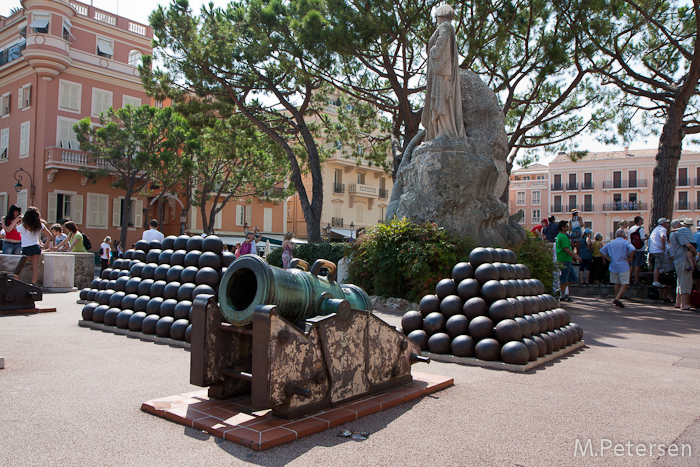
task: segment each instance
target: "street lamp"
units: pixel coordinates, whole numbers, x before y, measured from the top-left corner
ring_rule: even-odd
[[[330,236],[332,228],[330,223],[329,222],[325,228],[325,229],[327,236],[329,242],[330,240]]]
[[[353,238],[354,226],[354,222],[351,222],[350,227],[350,241],[352,241],[354,237]]]
[[[245,221],[243,226],[244,228],[244,235],[247,234],[249,227],[249,225],[247,221]]]
[[[35,187],[33,183],[33,180],[30,174],[25,170],[20,167],[14,174],[14,177],[17,182],[15,185],[15,189],[17,193],[22,192],[23,186],[21,182],[23,177],[22,178],[21,172],[26,173],[29,178],[30,184],[30,189],[29,193],[30,197],[33,203],[35,192]]]
[[[181,221],[180,230],[180,235],[183,235],[184,233],[187,220],[187,212],[183,210],[180,214],[180,223]]]

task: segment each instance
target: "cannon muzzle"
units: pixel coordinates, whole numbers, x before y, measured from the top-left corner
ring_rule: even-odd
[[[231,324],[242,326],[252,323],[255,307],[259,305],[276,305],[280,315],[292,323],[306,318],[333,313],[343,316],[348,314],[349,308],[371,312],[372,308],[370,300],[365,291],[356,286],[348,284],[339,285],[336,281],[336,267],[334,263],[321,259],[317,260],[310,269],[304,261],[296,260],[293,264],[299,265],[304,269],[292,268],[287,270],[272,266],[256,255],[243,255],[231,264],[222,279],[219,289],[219,301],[224,318]],[[323,268],[329,269],[326,277],[319,275]]]

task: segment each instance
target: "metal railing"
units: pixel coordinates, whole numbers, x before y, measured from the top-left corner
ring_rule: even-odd
[[[680,201],[675,203],[675,210],[679,211],[682,210],[690,210],[690,202],[688,201]]]
[[[582,206],[582,212],[592,212],[595,210],[593,204],[585,204],[585,202]]]
[[[567,183],[566,185],[566,189],[569,190],[578,190],[578,183],[576,182],[572,183]]]
[[[333,217],[331,221],[331,226],[333,227],[337,227],[341,228],[344,226],[344,222],[343,218],[339,218]]]
[[[333,186],[333,193],[337,193],[340,194],[345,193],[345,185],[340,183],[334,183]]]
[[[554,191],[563,191],[563,184],[561,183],[556,183],[556,182],[551,184],[551,190]]]
[[[690,179],[688,178],[677,178],[676,185],[677,186],[690,186]]]
[[[581,188],[583,190],[590,190],[594,189],[594,183],[592,182],[583,182]]]
[[[380,187],[379,192],[379,198],[382,199],[388,199],[388,189],[381,189]]]
[[[551,212],[559,213],[564,212],[564,206],[561,204],[556,204],[551,206]]]
[[[616,202],[612,203],[608,203],[603,205],[603,211],[642,211],[647,210],[647,203],[643,202]]]
[[[21,57],[22,55],[22,51],[26,49],[26,40],[22,40],[22,41],[7,48],[0,50],[0,67],[8,63]]]
[[[603,189],[631,188],[647,188],[647,179],[638,179],[636,180],[623,180],[603,181]]]
[[[578,209],[578,205],[576,204],[569,204],[571,205],[566,205],[566,211],[568,212],[572,211],[570,210]]]

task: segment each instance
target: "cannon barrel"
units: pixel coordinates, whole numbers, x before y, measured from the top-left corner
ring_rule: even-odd
[[[339,285],[336,281],[336,264],[319,258],[308,271],[296,268],[283,269],[269,265],[266,261],[255,255],[243,255],[229,266],[219,286],[219,301],[224,318],[233,325],[242,326],[252,323],[255,307],[259,305],[276,305],[280,315],[292,323],[302,319],[336,312],[340,314],[349,312],[349,308],[371,312],[372,308],[370,300],[365,291],[356,286],[348,284]],[[297,259],[294,263],[308,269],[308,264]],[[329,269],[326,277],[319,275],[323,268]]]

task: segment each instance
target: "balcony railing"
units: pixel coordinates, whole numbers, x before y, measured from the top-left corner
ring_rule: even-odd
[[[690,202],[688,201],[680,201],[676,203],[675,204],[675,210],[679,211],[682,210],[690,210]]]
[[[578,183],[574,182],[575,183],[567,183],[566,185],[566,189],[569,190],[578,190]]]
[[[551,190],[554,191],[562,191],[563,189],[563,184],[561,183],[556,183],[556,182],[551,184]]]
[[[564,206],[561,204],[556,204],[551,206],[551,212],[558,213],[564,212]]]
[[[583,182],[581,188],[583,190],[590,190],[594,189],[594,183],[592,182]]]
[[[613,203],[608,203],[603,205],[603,211],[643,211],[647,210],[647,203],[643,202],[617,202]]]
[[[45,149],[45,164],[46,168],[66,168],[74,170],[78,170],[84,167],[93,168],[109,169],[110,165],[106,162],[102,160],[96,160],[83,151],[76,150],[58,147],[49,147]]]
[[[22,41],[12,46],[0,51],[0,67],[8,63],[21,57],[22,55],[22,51],[26,49],[26,40],[22,40]]]
[[[566,211],[569,212],[572,210],[577,209],[578,209],[578,205],[576,204],[571,204],[566,206]]]
[[[585,204],[585,202],[582,206],[582,212],[592,212],[595,210],[593,204]]]
[[[603,189],[608,189],[631,188],[647,188],[647,179],[638,179],[636,180],[623,180],[603,181]]]
[[[344,222],[343,218],[339,218],[333,217],[331,221],[331,226],[334,227],[342,228],[344,226]]]
[[[366,185],[360,184],[349,184],[348,189],[349,192],[354,194],[367,196],[370,197],[376,197],[378,188]]]
[[[345,193],[345,184],[338,183],[334,183],[333,186],[333,193],[341,194]]]
[[[690,186],[690,179],[688,178],[677,178],[676,185],[677,186]]]
[[[380,187],[379,192],[379,198],[382,199],[388,199],[388,189],[381,189]]]

